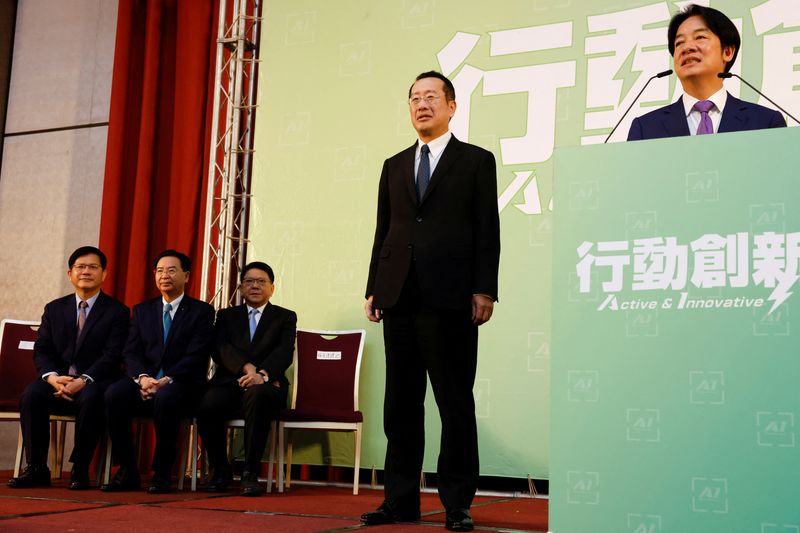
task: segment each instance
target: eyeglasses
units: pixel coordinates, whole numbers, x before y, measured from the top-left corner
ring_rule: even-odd
[[[409,100],[409,105],[413,108],[419,107],[423,102],[428,106],[432,106],[442,97],[435,95],[429,95],[424,97],[414,97]]]
[[[98,264],[74,264],[71,268],[77,271],[86,271],[95,272],[101,269],[101,266]]]
[[[171,277],[176,275],[179,271],[179,269],[175,267],[170,267],[168,268],[158,268],[154,271],[157,276],[160,276],[165,274]]]
[[[249,286],[265,286],[268,282],[268,280],[264,279],[246,278],[242,281],[242,285]]]

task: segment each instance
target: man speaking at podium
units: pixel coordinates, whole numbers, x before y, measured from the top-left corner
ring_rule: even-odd
[[[784,127],[786,122],[782,114],[769,108],[740,100],[727,93],[718,74],[729,72],[738,54],[741,41],[737,28],[728,17],[716,9],[691,4],[671,19],[668,29],[668,47],[673,59],[675,72],[681,83],[685,94],[674,103],[634,119],[629,130],[628,140],[637,140]]]

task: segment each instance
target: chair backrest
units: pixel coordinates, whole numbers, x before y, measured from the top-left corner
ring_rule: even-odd
[[[0,324],[0,411],[18,411],[20,398],[25,388],[37,378],[37,372],[33,358],[34,343],[37,339],[39,322],[4,319]]]
[[[294,365],[293,395],[291,404],[293,409],[358,411],[358,393],[359,377],[366,330],[353,330],[339,331],[298,329]]]

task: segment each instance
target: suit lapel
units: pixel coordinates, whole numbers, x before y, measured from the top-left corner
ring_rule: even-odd
[[[274,306],[268,303],[264,309],[257,325],[257,327],[250,345],[254,345],[263,338],[265,331],[267,328],[270,320],[275,311]],[[248,336],[249,334],[249,322],[248,324]]]
[[[77,339],[74,353],[77,354],[80,350],[84,340],[88,332],[100,318],[103,310],[107,302],[104,294],[100,292],[91,310],[88,315],[83,329]]]
[[[67,344],[73,348],[68,352],[70,355],[70,360],[66,362],[71,364],[76,352],[77,332],[77,306],[74,294],[66,297],[61,311],[63,319],[64,329],[64,335],[69,343]]]
[[[174,337],[180,329],[185,321],[185,316],[187,315],[189,306],[188,301],[189,297],[185,295],[184,296],[172,320],[164,347],[165,351]],[[161,317],[162,325],[162,338],[163,336],[163,313]],[[163,306],[162,308],[162,314],[163,312]]]
[[[232,329],[233,329],[232,335],[235,336],[235,344],[241,346],[247,346],[250,344],[249,329],[249,311],[246,304],[242,304],[234,309]]]
[[[666,132],[668,137],[688,136],[690,134],[683,104],[682,95],[676,102],[671,105],[664,108],[662,118],[662,125]]]
[[[725,110],[723,111],[718,131],[719,133],[726,132],[742,131],[746,122],[746,103],[734,97],[728,93],[728,98],[725,105]]]
[[[417,143],[414,143],[411,147],[400,154],[400,163],[402,175],[412,202],[416,204],[417,202],[416,192],[415,159],[415,155]]]
[[[458,153],[460,152],[462,143],[453,135],[445,148],[439,160],[433,173],[432,173],[430,182],[421,203],[425,201],[447,174],[450,168],[458,158]]]

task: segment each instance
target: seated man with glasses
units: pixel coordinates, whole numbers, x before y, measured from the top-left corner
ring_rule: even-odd
[[[138,416],[153,416],[156,440],[152,464],[154,474],[148,492],[154,494],[166,493],[170,491],[171,475],[177,452],[177,440],[181,420],[192,417],[206,380],[213,335],[214,309],[209,304],[190,297],[184,293],[191,269],[191,261],[184,253],[167,249],[156,257],[154,267],[155,283],[162,295],[134,306],[129,333],[123,354],[128,376],[113,384],[106,392],[106,418],[114,456],[120,467],[114,478],[101,490],[113,492],[137,489],[140,483],[131,420]]]
[[[88,469],[104,426],[103,395],[107,387],[121,376],[121,356],[129,321],[129,310],[125,305],[102,292],[101,287],[106,277],[107,258],[103,252],[91,245],[76,249],[69,258],[67,275],[76,292],[46,304],[34,349],[34,360],[39,378],[25,389],[20,403],[21,423],[27,466],[22,474],[9,480],[8,485],[13,488],[24,488],[50,485],[50,472],[47,466],[50,414],[76,415],[74,447],[70,459],[73,464],[69,490],[89,489]]]
[[[286,407],[288,382],[284,374],[292,362],[297,320],[295,312],[269,303],[275,289],[273,268],[262,262],[251,262],[242,269],[240,291],[245,304],[221,310],[217,313],[214,359],[217,366],[198,411],[198,428],[214,474],[206,490],[212,492],[221,492],[227,489],[232,479],[232,469],[227,457],[225,421],[234,418],[245,418],[244,437],[245,462],[241,485],[243,496],[257,496],[264,493],[258,483],[258,475],[271,424],[280,410]]]

